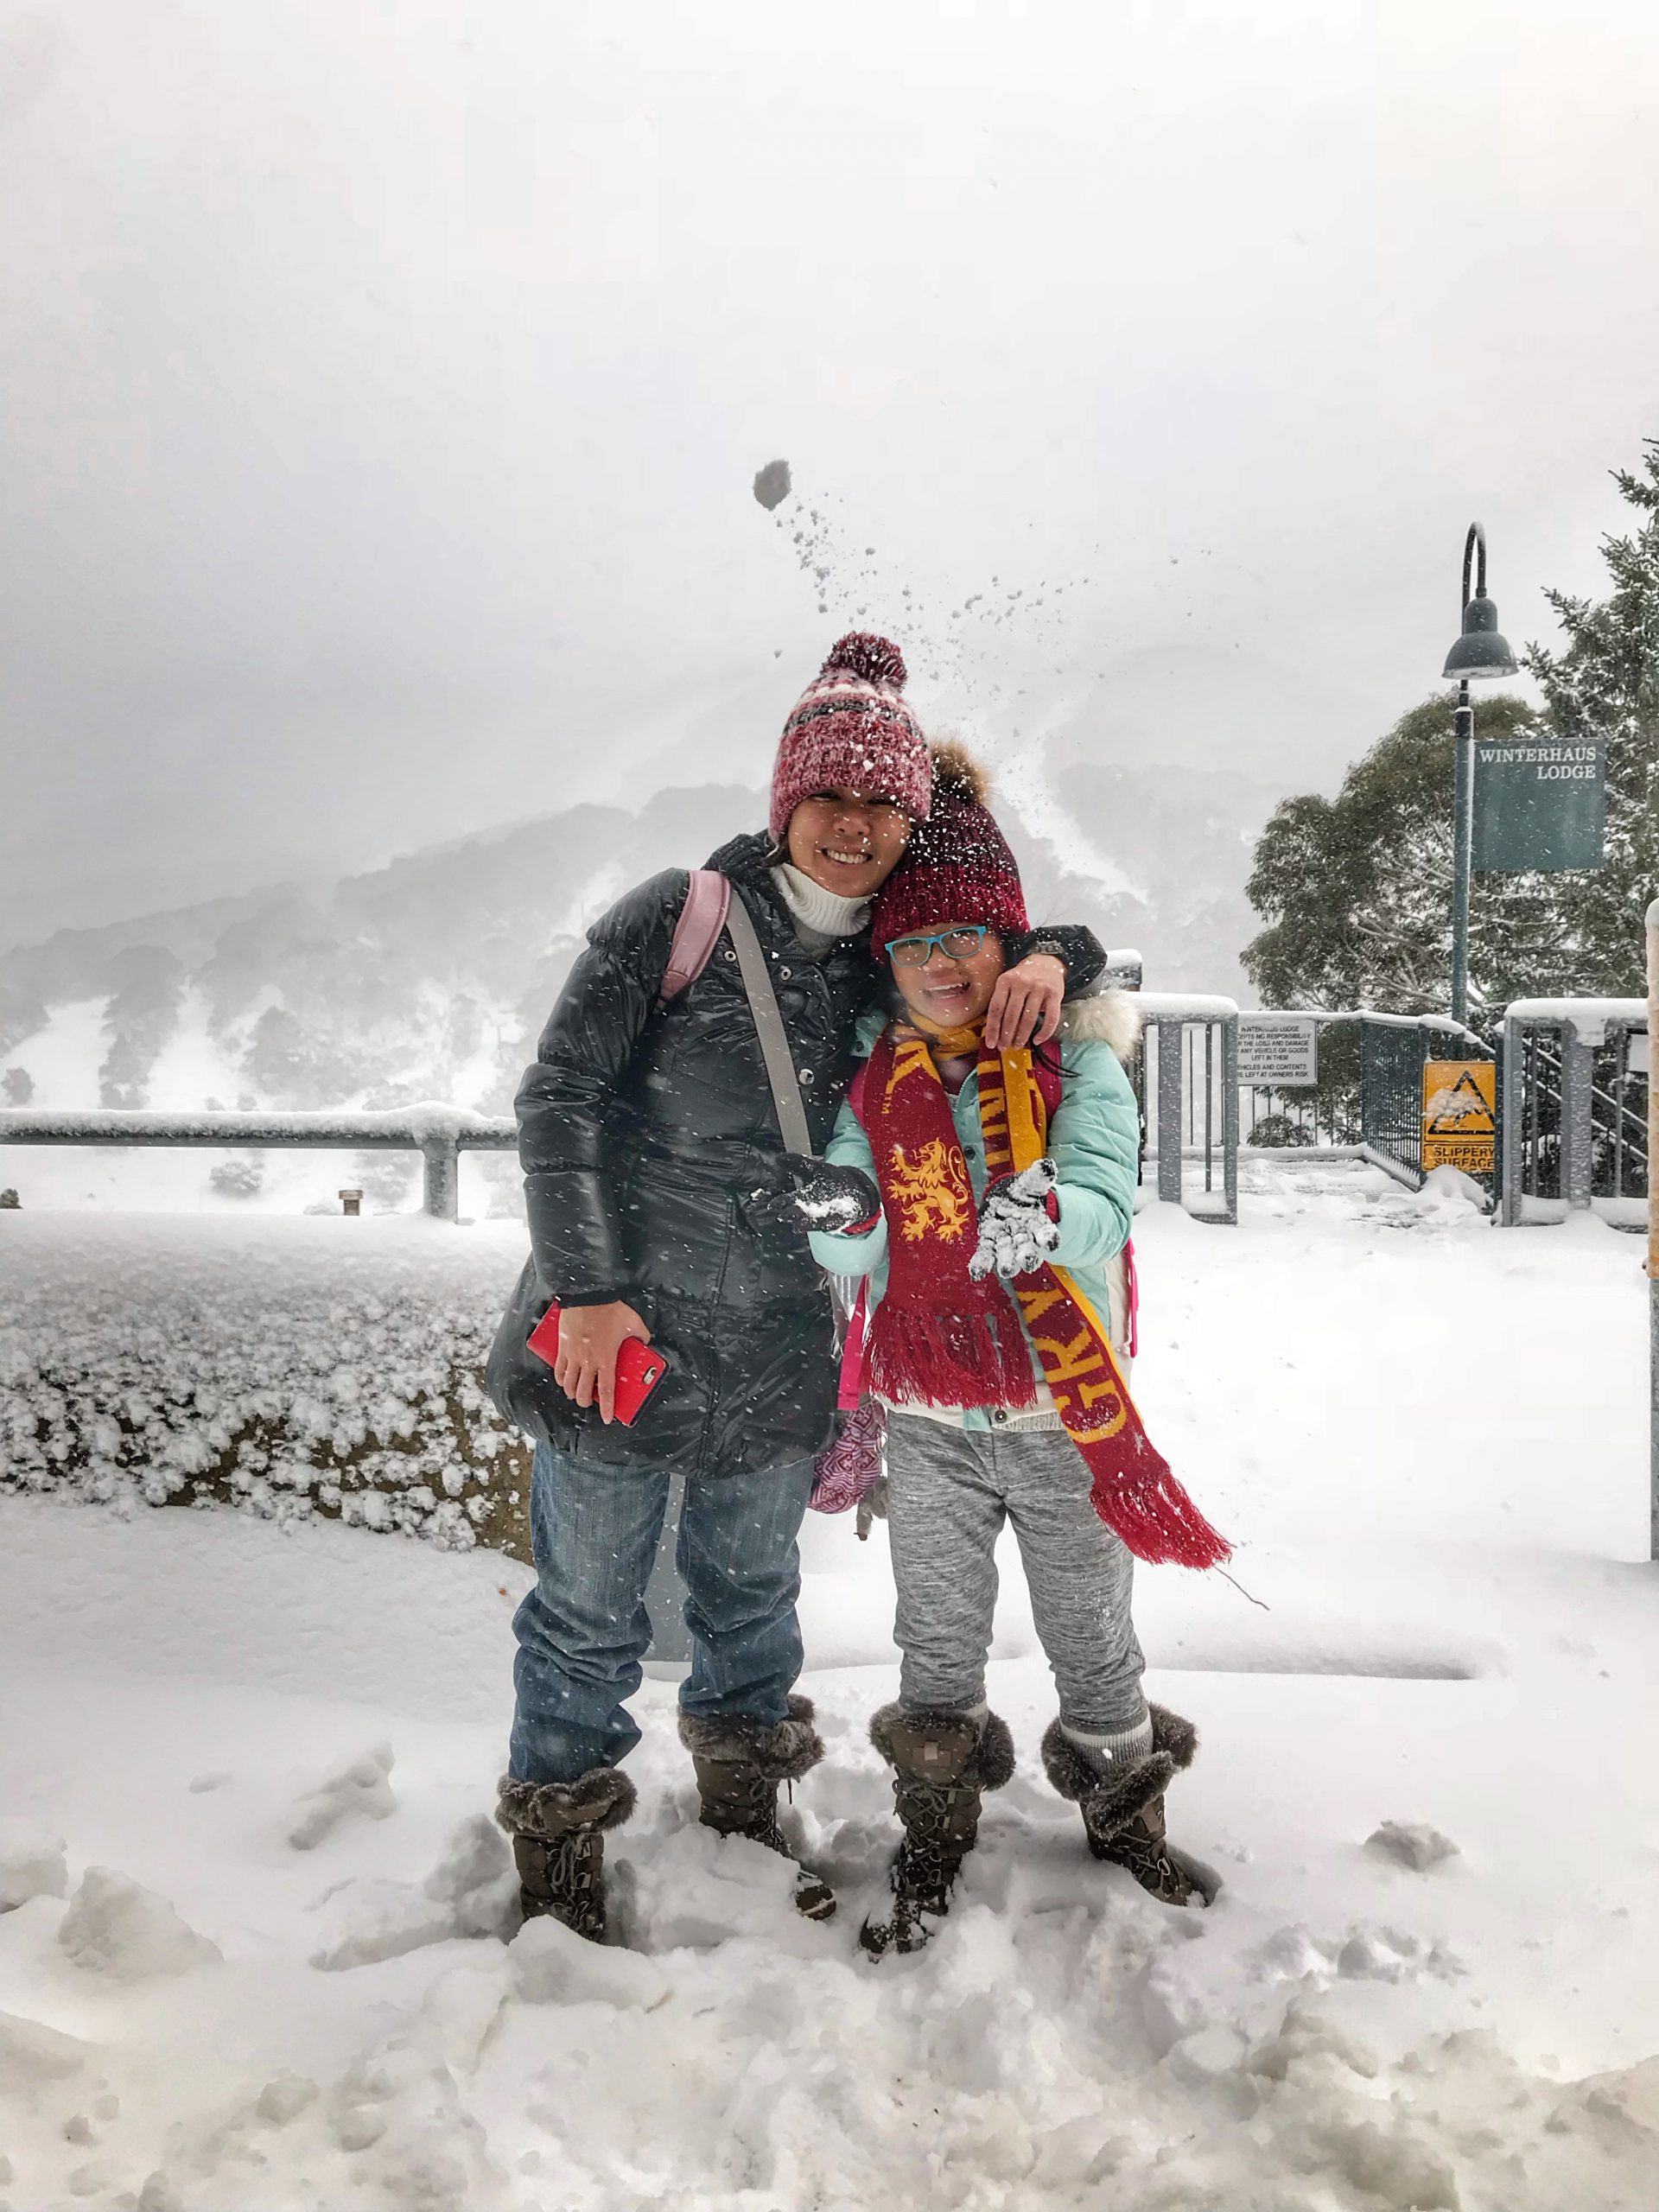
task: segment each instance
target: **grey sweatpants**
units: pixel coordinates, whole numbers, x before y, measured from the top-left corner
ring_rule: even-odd
[[[1082,1732],[1109,1735],[1139,1727],[1147,1717],[1141,1682],[1145,1662],[1131,1618],[1133,1558],[1092,1510],[1090,1471],[1077,1446],[1060,1430],[969,1432],[890,1409],[887,1425],[887,1518],[897,1597],[895,1637],[901,1649],[900,1703],[906,1711],[970,1709],[982,1702],[998,1579],[994,1550],[1005,1519],[1013,1522],[1026,1573],[1035,1624],[1057,1685],[1062,1724]]]

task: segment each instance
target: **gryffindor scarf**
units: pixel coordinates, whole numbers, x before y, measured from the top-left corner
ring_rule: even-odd
[[[990,1178],[1017,1173],[1042,1156],[1059,1083],[1025,1050],[991,1053],[971,1031],[929,1039],[905,1024],[888,1025],[854,1090],[853,1108],[870,1140],[888,1231],[889,1280],[870,1328],[869,1386],[887,1400],[954,1406],[1029,1408],[1036,1403],[1028,1333],[1063,1424],[1090,1467],[1094,1510],[1141,1560],[1205,1567],[1227,1559],[1231,1549],[1198,1511],[1147,1435],[1114,1359],[1108,1326],[1066,1270],[1046,1263],[1006,1287],[994,1277],[976,1284],[967,1272],[977,1235],[974,1192],[932,1050],[977,1051],[979,1109],[986,1166]]]

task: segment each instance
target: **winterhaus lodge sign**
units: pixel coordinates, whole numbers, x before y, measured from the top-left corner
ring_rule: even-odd
[[[1478,741],[1475,751],[1472,866],[1477,872],[1550,872],[1599,868],[1604,856],[1605,747],[1602,742],[1494,739]]]

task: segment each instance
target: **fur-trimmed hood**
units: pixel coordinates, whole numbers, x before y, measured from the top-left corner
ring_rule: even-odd
[[[1058,1033],[1078,1042],[1101,1042],[1109,1046],[1121,1063],[1131,1059],[1141,1039],[1144,1022],[1139,999],[1135,995],[1116,988],[1065,1002]]]
[[[1066,1001],[1063,1006],[1058,1036],[1080,1043],[1100,1042],[1107,1045],[1121,1063],[1130,1061],[1140,1044],[1144,1024],[1138,995],[1115,987]],[[881,1011],[867,1011],[859,1020],[854,1049],[860,1058],[867,1057],[893,1014],[902,1012],[902,1002],[890,980],[886,992],[887,1004]]]

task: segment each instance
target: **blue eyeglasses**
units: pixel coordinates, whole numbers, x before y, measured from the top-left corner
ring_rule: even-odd
[[[972,958],[980,950],[989,930],[988,925],[956,926],[945,931],[907,936],[887,942],[886,950],[894,969],[918,969],[925,965],[937,945],[950,960],[960,962]]]

